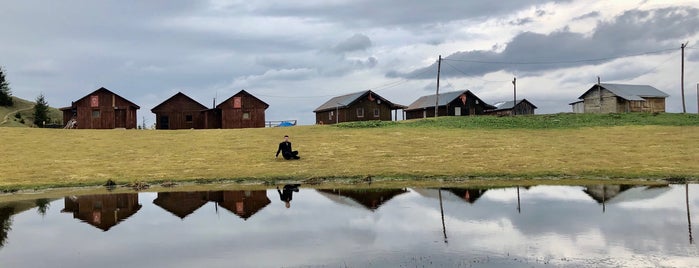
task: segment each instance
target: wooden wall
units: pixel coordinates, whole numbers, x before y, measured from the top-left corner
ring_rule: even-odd
[[[614,113],[637,112],[665,112],[665,98],[644,98],[646,101],[628,101],[618,97],[611,92],[605,89],[600,90],[602,98],[600,100],[600,91],[594,89],[584,96],[584,113]]]
[[[486,104],[475,97],[475,95],[464,93],[447,104],[439,107],[438,110],[438,116],[457,116],[460,112],[460,116],[477,115],[481,115],[485,114]],[[406,119],[413,119],[429,117],[434,117],[434,106],[423,109],[418,109],[406,111]]]
[[[217,108],[221,109],[221,128],[227,129],[238,128],[261,128],[265,127],[265,111],[268,105],[246,92],[242,91],[218,105]]]
[[[206,120],[204,111],[206,107],[182,94],[177,94],[155,108],[151,111],[156,114],[156,129],[201,129],[205,128],[205,120]]]
[[[375,120],[390,121],[392,120],[392,111],[390,106],[386,101],[381,101],[375,97],[370,100],[367,95],[356,101],[346,108],[340,108],[339,111],[335,110],[331,110],[319,112],[316,112],[316,124],[335,124],[336,122],[335,113],[339,113],[339,118],[336,119],[340,122],[367,121]],[[332,112],[333,118],[329,117]],[[363,111],[361,116],[359,110]]]
[[[124,128],[131,129],[137,127],[137,108],[129,101],[107,90],[98,90],[73,103],[73,107],[77,110],[77,121],[79,129],[103,129]],[[64,120],[68,112],[64,110]]]

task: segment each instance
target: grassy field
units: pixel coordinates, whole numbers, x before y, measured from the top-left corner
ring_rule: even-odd
[[[315,182],[331,179],[361,180],[369,176],[376,180],[392,180],[483,179],[496,178],[512,180],[540,179],[633,178],[678,178],[699,180],[699,118],[695,115],[581,115],[563,114],[515,117],[457,117],[409,121],[398,123],[350,123],[337,126],[304,126],[260,129],[156,131],[152,130],[77,130],[22,128],[1,128],[0,190],[93,185],[100,185],[110,179],[122,184],[136,182],[190,181],[205,182],[223,181],[272,183],[284,180]],[[300,151],[301,161],[289,161],[273,158],[277,147],[284,134],[290,135],[295,149]],[[573,123],[595,121],[598,123]]]
[[[0,106],[0,127],[29,127],[34,126],[33,122],[34,118],[33,114],[35,110],[33,110],[35,103],[30,101],[15,97],[13,97],[14,105],[10,107]],[[51,118],[51,123],[62,123],[62,113],[56,108],[49,107],[49,118]],[[20,114],[18,119],[15,114]]]

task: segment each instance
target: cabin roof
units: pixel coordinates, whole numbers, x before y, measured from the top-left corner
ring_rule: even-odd
[[[620,84],[604,83],[600,83],[601,87],[611,92],[615,95],[629,101],[644,101],[643,97],[665,98],[670,96],[664,92],[657,89],[649,85],[640,85]],[[595,84],[577,99],[583,99],[585,95],[586,95],[597,87],[597,84]]]
[[[514,101],[501,101],[493,104],[493,106],[497,107],[494,109],[496,110],[504,110],[513,109],[514,105]],[[537,109],[539,107],[537,107],[527,100],[525,99],[520,99],[522,100],[517,100],[517,104],[519,104],[523,102],[526,102],[530,104],[533,108]]]
[[[458,91],[447,92],[439,94],[438,106],[444,106],[451,102],[463,94],[467,94],[472,96],[484,104],[486,109],[495,109],[495,106],[493,106],[484,102],[474,94],[468,90],[464,90]],[[421,109],[425,108],[434,107],[435,104],[436,94],[429,95],[423,96],[419,98],[408,106],[405,110],[410,110]]]
[[[181,92],[178,92],[178,93],[172,96],[166,100],[159,104],[150,110],[153,112],[157,111],[159,107],[167,103],[173,99],[178,96],[182,96],[201,107],[201,110],[206,110],[209,108],[207,107],[188,96]]]
[[[227,102],[233,98],[240,95],[245,94],[251,96],[251,97],[265,105],[265,109],[268,108],[269,108],[269,104],[268,104],[265,102],[256,97],[245,90],[242,90],[227,99],[218,104],[215,108],[220,108],[221,105]]]
[[[334,97],[329,100],[314,110],[314,112],[319,112],[341,108],[343,109],[348,107],[355,102],[365,96],[369,94],[389,104],[392,109],[404,109],[406,106],[394,103],[369,90],[362,91],[339,96]]]
[[[106,91],[106,92],[114,95],[124,100],[130,104],[130,106],[137,108],[135,109],[140,109],[140,106],[139,106],[127,99],[103,87],[100,87],[100,88],[92,92],[77,100],[69,107],[64,107],[59,110],[67,110],[73,108],[75,104],[74,103],[78,102],[100,91]]]

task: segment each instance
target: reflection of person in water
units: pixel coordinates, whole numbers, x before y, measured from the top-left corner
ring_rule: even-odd
[[[278,186],[277,185],[277,190],[280,196],[281,201],[285,202],[286,209],[290,207],[290,203],[293,197],[293,192],[299,192],[298,186],[299,188],[300,184],[288,184],[283,186],[283,191],[280,190]]]

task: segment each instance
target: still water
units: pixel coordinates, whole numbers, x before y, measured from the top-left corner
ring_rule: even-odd
[[[699,248],[691,236],[698,220],[690,213],[699,211],[699,184],[656,186],[613,185],[488,188],[315,189],[299,187],[250,191],[238,190],[190,192],[153,192],[79,196],[0,203],[0,267],[659,267],[699,267]]]

